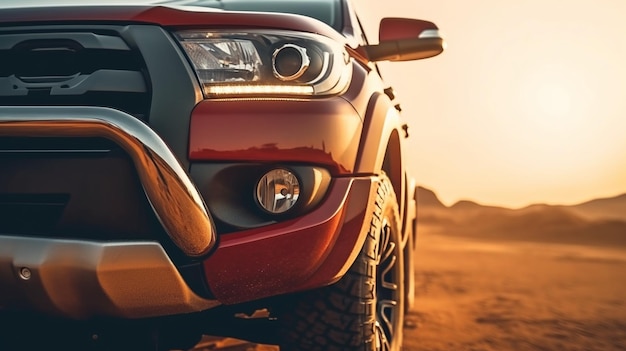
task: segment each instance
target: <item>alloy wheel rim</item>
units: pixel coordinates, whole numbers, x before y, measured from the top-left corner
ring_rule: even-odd
[[[391,225],[385,218],[381,227],[378,245],[376,277],[376,320],[375,324],[376,334],[376,351],[386,351],[391,350],[392,341],[395,332],[398,327],[398,314],[401,307],[398,303],[399,299],[398,280],[400,275],[398,263],[397,245],[392,239]]]

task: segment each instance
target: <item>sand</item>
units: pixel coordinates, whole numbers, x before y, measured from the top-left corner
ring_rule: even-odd
[[[417,287],[417,306],[406,318],[405,350],[433,351],[438,350],[570,350],[626,350],[626,250],[568,245],[498,241],[493,242],[424,233],[420,236],[416,269]]]

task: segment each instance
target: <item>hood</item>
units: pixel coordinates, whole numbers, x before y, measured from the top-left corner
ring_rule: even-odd
[[[2,4],[0,11],[0,26],[19,24],[23,25],[42,24],[82,24],[96,22],[100,24],[107,23],[117,23],[154,24],[167,27],[184,28],[203,28],[210,29],[214,28],[249,29],[253,28],[291,30],[322,34],[340,41],[346,40],[339,33],[324,23],[315,19],[299,15],[276,13],[242,12],[226,11],[205,7],[166,5],[159,5],[157,1],[146,1],[133,5],[111,4],[111,1],[102,5],[47,5],[27,6],[34,1],[20,2],[21,7]]]

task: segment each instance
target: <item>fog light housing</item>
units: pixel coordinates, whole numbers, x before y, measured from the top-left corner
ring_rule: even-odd
[[[296,203],[299,197],[300,191],[300,185],[296,176],[288,170],[279,168],[280,169],[274,169],[264,174],[257,183],[256,194],[257,201],[262,209],[271,214],[281,214],[291,209]]]

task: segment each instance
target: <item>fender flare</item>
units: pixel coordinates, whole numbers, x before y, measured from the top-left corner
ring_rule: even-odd
[[[388,97],[380,92],[371,96],[368,103],[364,119],[363,132],[360,142],[358,156],[355,165],[355,174],[380,174],[383,170],[390,179],[396,194],[404,228],[409,223],[404,223],[407,204],[407,186],[405,152],[402,139],[403,135],[401,129],[402,123],[399,112],[392,104]]]

